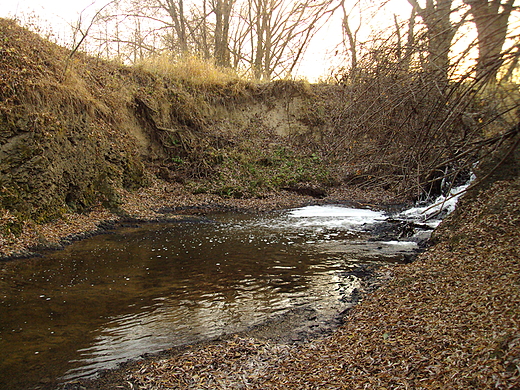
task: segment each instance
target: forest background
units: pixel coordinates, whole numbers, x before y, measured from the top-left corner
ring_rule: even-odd
[[[494,23],[486,27],[488,44],[498,46],[505,51],[518,50],[514,48],[519,21],[516,1],[426,1],[424,5],[415,0],[355,1],[338,0],[314,1],[222,0],[157,0],[137,1],[127,0],[68,2],[54,1],[43,4],[29,0],[4,3],[0,16],[13,18],[52,41],[73,48],[78,45],[90,54],[131,65],[167,53],[169,58],[190,55],[213,60],[219,65],[232,68],[244,75],[267,79],[285,77],[304,77],[312,82],[325,80],[357,63],[357,58],[390,39],[408,47],[417,41],[424,28],[439,23],[438,29],[449,27],[452,38],[450,42],[452,54],[468,51],[463,66],[468,66],[479,56],[476,41],[479,29],[483,41],[482,31],[485,24]],[[507,43],[503,39],[504,34],[508,36]]]

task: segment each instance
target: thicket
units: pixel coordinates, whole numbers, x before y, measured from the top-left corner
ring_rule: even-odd
[[[253,125],[242,129],[239,135],[222,134],[210,144],[211,137],[206,133],[204,146],[192,148],[176,161],[181,165],[190,188],[196,192],[214,192],[225,196],[244,197],[257,196],[267,191],[285,188],[313,188],[323,195],[331,185],[353,185],[365,188],[380,188],[394,192],[397,198],[413,200],[430,198],[449,191],[455,185],[467,180],[477,164],[509,138],[514,138],[518,131],[520,96],[518,85],[510,80],[499,82],[484,73],[475,78],[475,68],[468,65],[466,52],[452,59],[449,68],[438,71],[422,66],[417,59],[403,61],[400,48],[390,38],[384,44],[374,47],[359,59],[355,69],[337,72],[333,81],[315,85],[281,81],[265,84],[241,83],[228,72],[216,77],[210,72],[192,71],[191,75],[206,74],[197,81],[153,62],[151,68],[163,69],[165,75],[175,74],[175,79],[182,79],[197,87],[196,95],[203,93],[205,103],[218,101],[223,104],[247,103],[247,96],[261,94],[265,98],[283,94],[290,99],[305,97],[298,120],[306,125],[307,131],[278,137],[272,130]],[[494,74],[505,60],[498,57],[489,72]],[[191,69],[182,61],[180,69]],[[200,87],[209,79],[205,89]],[[187,144],[179,139],[177,144]],[[205,182],[195,180],[205,177]]]
[[[475,79],[475,68],[459,66],[465,58],[455,59],[448,70],[449,78],[443,78],[444,72],[428,71],[422,67],[403,64],[396,45],[386,44],[374,49],[361,59],[355,69],[337,74],[338,86],[334,88],[321,88],[321,98],[316,100],[315,112],[326,112],[330,125],[322,132],[320,153],[336,171],[343,183],[367,187],[382,187],[410,199],[422,199],[448,192],[451,187],[468,179],[476,164],[491,154],[505,140],[517,136],[520,117],[520,95],[517,83],[492,81],[485,75]],[[496,58],[497,63],[501,63],[502,59]]]

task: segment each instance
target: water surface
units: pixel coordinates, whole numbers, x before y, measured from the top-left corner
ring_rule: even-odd
[[[9,262],[1,265],[0,273],[0,389],[27,389],[58,380],[65,381],[92,375],[101,369],[116,367],[118,363],[172,347],[210,339],[225,334],[241,331],[297,308],[310,307],[323,317],[335,315],[348,305],[348,297],[360,286],[360,280],[350,272],[364,263],[399,260],[399,251],[406,252],[414,247],[402,248],[402,242],[367,243],[366,227],[385,220],[385,213],[335,206],[313,206],[272,215],[261,216],[214,214],[208,221],[167,224],[149,224],[123,229],[75,243],[63,250],[47,254],[43,257]],[[395,249],[385,256],[381,251],[384,245]]]

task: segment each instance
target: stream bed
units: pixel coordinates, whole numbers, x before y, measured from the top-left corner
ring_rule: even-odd
[[[407,262],[418,251],[418,243],[429,235],[429,226],[409,223],[420,210],[392,216],[376,211],[331,205],[307,207],[262,215],[234,214],[216,214],[203,218],[174,223],[146,223],[122,228],[74,243],[62,250],[46,253],[41,257],[11,261],[0,265],[0,389],[33,389],[93,376],[100,370],[115,368],[123,362],[170,348],[213,339],[228,334],[247,331],[259,325],[298,312],[306,312],[306,322],[295,339],[309,337],[314,332],[323,333],[338,325],[339,315],[357,302],[364,277],[370,277],[370,270],[389,262]],[[397,227],[404,225],[413,230],[403,236]]]

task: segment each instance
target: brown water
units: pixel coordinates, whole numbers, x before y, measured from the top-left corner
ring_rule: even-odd
[[[63,250],[47,254],[43,257],[8,262],[0,265],[0,389],[29,389],[58,380],[65,381],[94,374],[101,369],[116,367],[118,363],[172,347],[209,339],[223,334],[241,331],[295,308],[312,307],[323,317],[344,310],[348,298],[359,285],[359,280],[347,271],[358,267],[362,259],[347,251],[323,250],[330,243],[359,243],[361,224],[302,223],[303,219],[279,214],[270,217],[258,217],[239,215],[216,215],[211,222],[187,222],[172,224],[145,224],[138,228],[126,228],[75,243]]]

